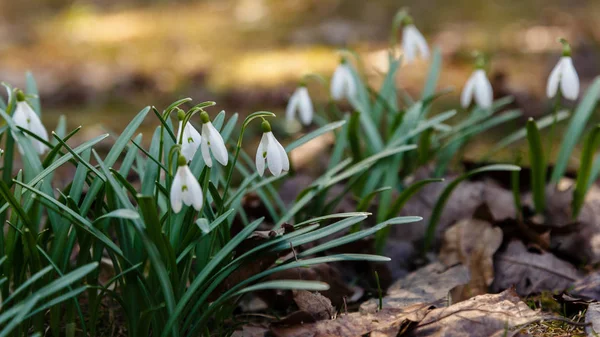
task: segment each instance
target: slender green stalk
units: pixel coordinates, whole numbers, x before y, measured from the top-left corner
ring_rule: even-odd
[[[554,143],[556,130],[556,125],[558,122],[558,114],[561,109],[562,95],[561,91],[559,89],[555,98],[552,110],[552,115],[553,120],[551,126],[550,135],[548,141],[548,150],[546,158],[547,160],[547,164],[550,165],[553,160],[552,160],[554,149]]]

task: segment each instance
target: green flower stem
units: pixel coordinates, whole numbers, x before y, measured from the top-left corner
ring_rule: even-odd
[[[560,90],[558,90],[553,106],[553,112],[552,110],[553,119],[551,127],[550,134],[548,142],[548,155],[546,156],[547,160],[547,165],[549,165],[553,162],[552,157],[554,146],[555,133],[556,125],[558,121],[558,113],[562,106],[561,104],[562,100],[562,94]]]
[[[245,131],[247,127],[251,121],[257,118],[262,118],[264,121],[264,117],[273,117],[277,116],[274,113],[266,111],[259,111],[249,115],[244,121],[241,128],[232,162],[229,168],[223,194],[222,202],[219,208],[217,215],[218,216],[222,215],[225,209],[224,205],[226,204],[228,191],[230,187],[232,177],[234,169],[236,164],[241,150],[243,137]]]

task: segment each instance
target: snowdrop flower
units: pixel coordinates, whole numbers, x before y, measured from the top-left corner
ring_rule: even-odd
[[[553,69],[548,79],[547,86],[547,94],[548,98],[555,97],[560,83],[560,91],[565,98],[572,100],[576,100],[578,96],[580,83],[578,75],[572,61],[571,54],[571,49],[568,43],[564,39],[560,39],[563,44],[563,51],[562,56],[557,64]]]
[[[289,160],[286,152],[282,145],[278,142],[271,131],[271,127],[268,121],[264,120],[262,123],[263,134],[257,150],[255,161],[259,176],[263,176],[265,168],[265,160],[271,173],[275,176],[280,176],[284,172],[289,171]]]
[[[486,109],[491,107],[493,99],[493,92],[492,87],[483,69],[484,61],[482,57],[478,57],[476,70],[473,73],[468,80],[461,94],[461,104],[465,109],[469,106],[474,96],[476,104],[480,107]]]
[[[180,155],[178,161],[178,168],[171,187],[170,195],[170,199],[172,210],[176,213],[180,212],[183,204],[190,206],[193,206],[196,211],[200,211],[203,203],[203,197],[202,190],[199,183],[187,164],[186,156]]]
[[[20,127],[29,131],[44,140],[48,141],[48,134],[39,117],[33,110],[25,100],[25,96],[22,91],[17,91],[17,101],[15,110],[12,118],[15,124]],[[30,139],[34,149],[40,154],[42,154],[48,149],[46,145],[40,141],[28,135],[25,136]],[[19,150],[22,155],[25,152],[20,144],[19,146]]]
[[[330,90],[331,88],[331,96],[334,100],[338,101],[344,98],[349,100],[353,98],[356,94],[356,85],[350,67],[346,64],[346,60],[344,58],[334,72],[333,77],[332,75]]]
[[[417,53],[419,53],[421,58],[425,60],[429,58],[429,48],[425,39],[418,29],[414,25],[412,22],[412,18],[406,16],[403,22],[404,28],[403,26],[402,48],[404,52],[404,58],[407,63],[410,63],[417,58]]]
[[[295,91],[290,98],[286,110],[286,120],[293,120],[297,112],[300,121],[305,125],[310,125],[314,114],[314,110],[312,102],[307,89],[305,85],[301,84]]]
[[[196,152],[200,146],[202,138],[199,132],[188,122],[186,124],[183,128],[183,118],[185,117],[185,113],[180,110],[178,114],[179,122],[177,137],[177,141],[181,143],[181,153],[188,161],[192,160]]]
[[[203,140],[201,143],[201,152],[206,165],[212,167],[211,153],[218,162],[224,166],[226,166],[228,162],[228,154],[222,137],[215,127],[212,124],[207,113],[203,111],[200,115],[201,120],[203,124],[201,132],[202,132],[201,136]]]

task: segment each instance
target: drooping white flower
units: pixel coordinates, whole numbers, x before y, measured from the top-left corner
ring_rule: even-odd
[[[403,29],[402,48],[404,52],[404,59],[408,64],[416,59],[418,53],[421,58],[425,60],[429,58],[429,48],[425,39],[418,29],[412,24],[406,24]]]
[[[14,114],[12,118],[15,124],[20,127],[29,131],[44,140],[48,141],[48,134],[39,117],[24,99],[23,93],[17,93],[18,97]],[[48,148],[44,143],[26,134],[26,136],[30,139],[34,149],[40,154],[43,154]],[[19,150],[22,155],[24,151],[21,145],[18,146]]]
[[[312,102],[307,89],[303,84],[297,88],[290,98],[286,110],[286,120],[293,120],[297,112],[300,121],[305,125],[310,125],[314,114],[314,110]]]
[[[330,86],[331,92],[331,97],[336,101],[344,99],[352,99],[356,94],[356,84],[353,77],[352,72],[350,68],[343,60],[336,69],[332,77]]]
[[[180,120],[178,129],[177,138],[176,138],[178,143],[181,139],[181,153],[188,161],[192,160],[196,152],[200,146],[202,138],[199,132],[188,122],[186,123],[185,128],[182,128],[183,121]],[[183,139],[182,136],[182,131],[183,133]]]
[[[562,94],[565,98],[572,100],[576,100],[578,96],[580,87],[579,78],[570,56],[562,56],[550,74],[547,84],[547,95],[549,99],[556,96],[559,86]]]
[[[218,162],[224,166],[226,166],[228,162],[228,153],[222,137],[216,128],[212,125],[206,112],[201,112],[201,119],[203,124],[201,134],[202,138],[201,147],[201,152],[206,165],[212,167],[211,153]]]
[[[267,121],[263,121],[262,126],[264,132],[258,147],[255,159],[258,175],[263,176],[265,168],[265,161],[271,173],[275,176],[279,176],[284,172],[289,171],[289,160],[286,152],[282,145],[276,139],[271,131],[270,125]]]
[[[179,165],[172,184],[170,192],[170,198],[172,210],[176,213],[180,212],[183,204],[194,207],[195,210],[200,211],[203,203],[203,197],[202,190],[199,183],[187,164],[184,164],[188,161],[185,157],[181,156],[179,164],[183,163],[183,165]]]
[[[476,69],[468,80],[461,94],[461,103],[464,108],[467,108],[473,99],[473,95],[476,103],[479,107],[487,109],[491,107],[493,99],[493,92],[492,87],[483,69]]]

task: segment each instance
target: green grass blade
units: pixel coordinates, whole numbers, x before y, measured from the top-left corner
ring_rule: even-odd
[[[205,285],[204,283],[213,272],[218,265],[244,240],[263,222],[264,218],[261,218],[256,220],[247,226],[227,243],[210,261],[201,271],[196,277],[190,285],[187,290],[180,299],[174,311],[170,316],[161,335],[163,337],[167,337],[169,331],[173,328],[183,312],[185,308],[200,288]]]
[[[545,210],[545,196],[546,174],[547,168],[539,130],[534,120],[530,118],[527,123],[527,136],[529,147],[529,151],[531,171],[532,190],[535,210],[539,214],[543,214]]]
[[[594,154],[600,144],[600,125],[596,125],[589,134],[585,142],[584,143],[581,157],[580,166],[577,177],[575,189],[573,193],[572,210],[572,216],[575,220],[580,212],[585,200],[585,196],[588,190],[592,169]]]
[[[525,126],[498,141],[483,157],[482,161],[486,161],[499,151],[516,142],[527,137],[527,130]],[[537,126],[540,130],[552,125],[554,121],[554,115],[550,115],[542,118],[536,121]],[[564,110],[557,113],[556,118],[556,123],[567,119],[570,115],[568,111]]]
[[[600,76],[594,82],[587,91],[584,97],[576,109],[566,131],[559,152],[551,177],[551,183],[556,184],[558,183],[565,173],[573,150],[582,134],[589,118],[593,112],[600,97]]]
[[[269,281],[250,286],[243,289],[234,294],[234,296],[240,295],[245,293],[252,292],[259,290],[265,290],[269,289],[278,290],[298,290],[321,291],[325,291],[330,288],[328,284],[322,282],[314,281],[288,280],[277,280],[275,281]]]
[[[299,254],[298,257],[303,257],[315,254],[337,247],[356,241],[373,234],[391,225],[410,223],[421,221],[422,217],[411,216],[406,217],[398,217],[390,219],[368,229],[347,235],[324,243],[315,247],[306,250]]]
[[[434,178],[430,179],[426,179],[416,182],[412,184],[401,193],[390,208],[387,217],[390,218],[399,214],[402,208],[410,198],[424,187],[431,183],[442,182],[445,180],[442,178]]]
[[[317,137],[331,131],[343,126],[347,122],[344,120],[332,122],[317,129],[292,142],[285,147],[286,152],[289,152],[300,146]]]

